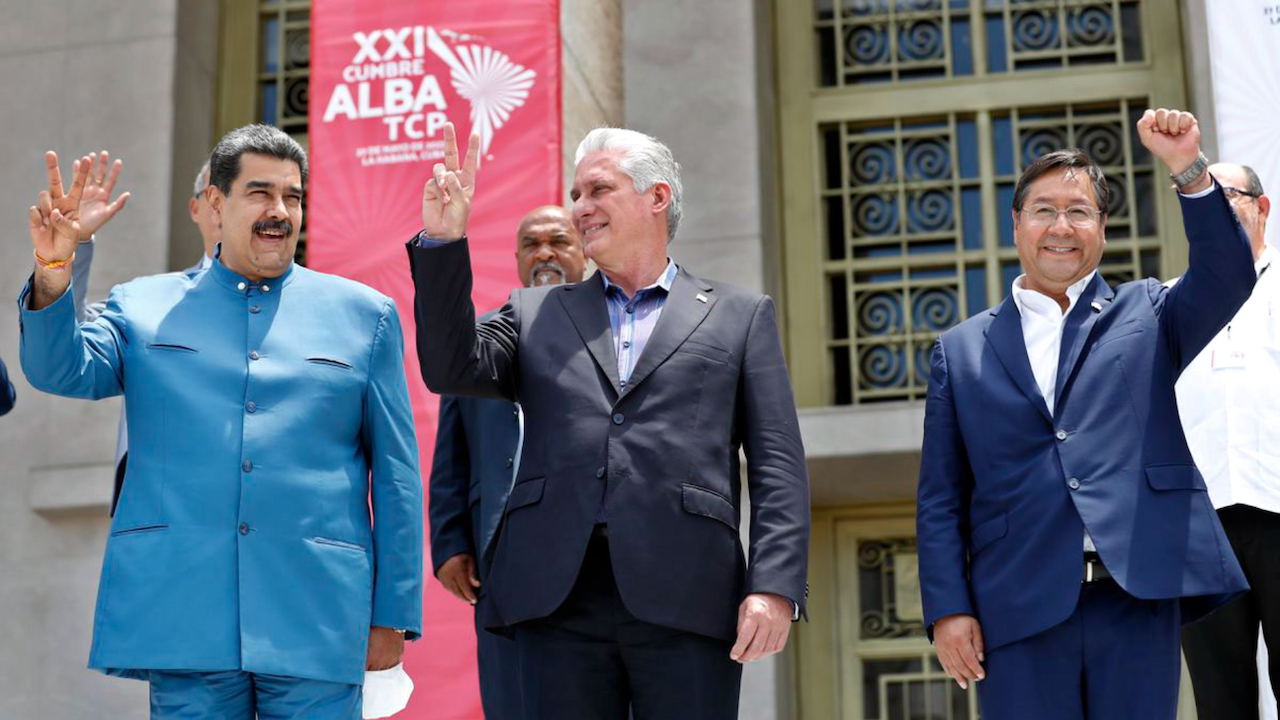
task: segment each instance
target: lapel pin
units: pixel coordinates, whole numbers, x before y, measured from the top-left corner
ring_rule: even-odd
[[[1096,312],[1100,313],[1102,310],[1101,304],[1097,301],[1093,301],[1091,304],[1091,308]]]
[[[708,303],[708,297],[701,293],[697,293],[695,297],[700,302],[704,303]]]

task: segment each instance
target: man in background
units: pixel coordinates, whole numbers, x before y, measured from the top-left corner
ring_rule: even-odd
[[[14,406],[16,398],[16,393],[14,387],[10,381],[9,381],[6,368],[2,360],[0,360],[0,415],[6,415]]]
[[[510,401],[446,395],[441,398],[437,436],[429,488],[429,516],[433,569],[442,586],[460,599],[476,606],[477,651],[482,703],[487,720],[505,720],[521,718],[519,677],[515,643],[508,637],[484,631],[482,623],[490,598],[487,587],[493,539],[513,481],[520,450],[522,418],[517,404]],[[518,274],[525,288],[581,282],[585,266],[581,239],[564,207],[546,206],[533,210],[523,218],[518,227],[516,257]]]
[[[1218,180],[1251,244],[1257,281],[1251,297],[1182,374],[1176,386],[1179,412],[1191,452],[1208,488],[1209,497],[1252,589],[1202,620],[1183,628],[1183,646],[1191,675],[1199,718],[1258,718],[1259,681],[1257,663],[1259,626],[1271,651],[1269,672],[1272,689],[1280,688],[1280,530],[1280,268],[1276,267],[1280,253],[1264,241],[1271,204],[1256,173],[1247,166],[1219,163],[1208,169]]]

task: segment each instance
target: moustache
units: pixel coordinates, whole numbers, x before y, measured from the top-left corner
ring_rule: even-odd
[[[565,270],[559,263],[552,261],[545,261],[535,264],[529,273],[529,286],[536,287],[551,284],[561,284],[565,282],[567,275]]]
[[[252,227],[253,233],[262,233],[266,231],[277,231],[281,232],[286,236],[291,235],[293,228],[291,222],[287,220],[263,220],[255,223]]]

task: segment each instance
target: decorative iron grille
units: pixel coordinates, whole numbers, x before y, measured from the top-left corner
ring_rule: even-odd
[[[1107,246],[1099,269],[1111,283],[1158,274],[1160,253],[1154,197],[1156,178],[1152,161],[1132,130],[1147,100],[1139,98],[1092,104],[1018,108],[868,122],[836,123],[819,127],[823,159],[823,233],[829,316],[828,351],[831,355],[835,405],[922,398],[928,386],[929,350],[938,333],[1000,301],[1020,271],[1013,236],[1011,205],[1016,179],[1026,164],[1053,148],[1082,147],[1105,169],[1110,189]]]
[[[305,148],[307,148],[310,57],[310,0],[259,0],[259,60],[257,84],[257,118],[259,122],[276,126],[287,132]],[[306,203],[304,195],[304,219],[295,254],[296,261],[305,265],[306,253]]]

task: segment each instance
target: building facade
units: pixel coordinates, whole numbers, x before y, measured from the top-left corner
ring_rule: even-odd
[[[591,127],[610,123],[646,131],[669,143],[683,166],[687,209],[671,255],[696,273],[768,292],[777,299],[809,459],[814,501],[810,614],[783,655],[747,668],[741,716],[755,720],[956,720],[977,718],[975,697],[944,678],[924,638],[915,575],[914,500],[930,342],[940,331],[1001,300],[1018,271],[1008,205],[1020,168],[1046,149],[1080,145],[1103,163],[1114,191],[1102,272],[1111,281],[1180,274],[1187,256],[1175,199],[1133,133],[1133,122],[1146,106],[1188,107],[1213,122],[1201,0],[561,0],[565,178],[577,140]],[[12,169],[0,178],[16,237],[0,247],[0,297],[15,298],[30,264],[21,215],[43,183],[40,153],[53,147],[63,158],[105,148],[126,162],[120,184],[135,197],[100,237],[89,296],[102,298],[116,282],[189,265],[200,253],[199,237],[185,216],[192,175],[220,133],[253,120],[277,124],[307,143],[310,2],[303,0],[143,0],[119,4],[60,0],[15,4],[0,27],[0,144]],[[103,677],[84,668],[110,494],[119,401],[89,403],[43,396],[27,386],[17,367],[17,312],[0,310],[0,353],[15,374],[19,405],[0,425],[0,717],[145,718],[146,685]]]

